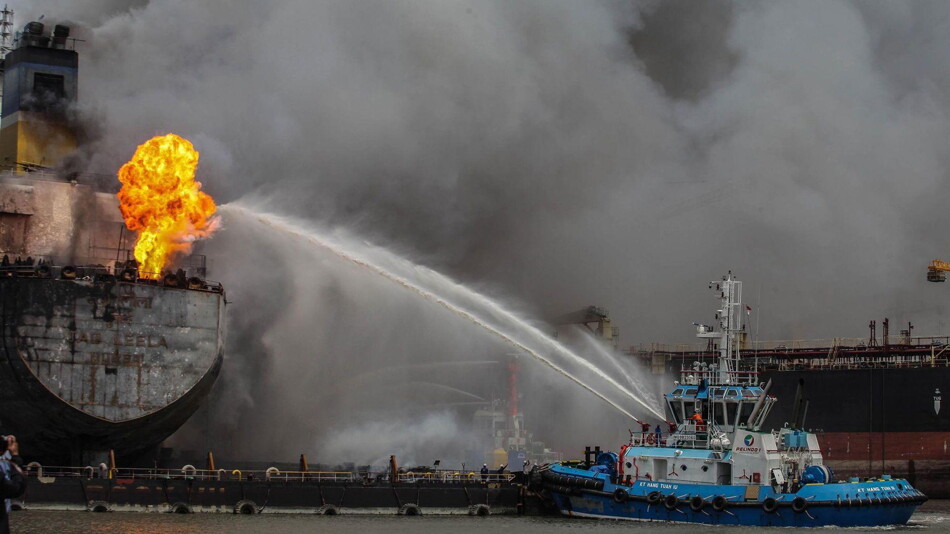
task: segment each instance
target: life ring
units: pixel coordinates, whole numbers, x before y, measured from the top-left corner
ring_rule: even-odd
[[[654,434],[648,434],[646,438],[646,443],[650,445],[652,445],[656,443],[656,439]]]
[[[712,499],[711,503],[712,507],[715,511],[720,512],[724,511],[727,507],[728,503],[728,499],[723,495],[717,495]]]
[[[792,503],[792,507],[793,511],[797,513],[801,513],[805,512],[808,506],[808,502],[804,497],[798,496],[793,499]]]
[[[698,495],[694,495],[690,500],[690,508],[695,512],[699,512],[706,506],[707,502],[704,498]]]
[[[662,499],[662,494],[658,491],[653,491],[647,495],[647,502],[652,505],[658,504]]]
[[[771,497],[767,497],[762,503],[762,507],[763,511],[770,514],[776,512],[778,508],[779,504],[775,498]]]
[[[626,502],[629,496],[626,490],[619,488],[614,491],[613,496],[614,501],[619,504]]]
[[[672,493],[666,496],[664,500],[664,506],[669,510],[675,510],[680,503],[680,501],[676,494]]]

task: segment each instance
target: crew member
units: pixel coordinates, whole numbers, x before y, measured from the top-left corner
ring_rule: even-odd
[[[499,475],[505,474],[504,473],[505,470],[508,466],[508,464],[503,464],[498,468],[497,473]]]
[[[655,435],[656,445],[660,446],[662,434],[662,430],[660,424],[658,423],[655,429]]]
[[[9,515],[11,508],[10,499],[20,497],[26,490],[26,481],[19,465],[15,463],[14,458],[19,458],[17,442],[13,436],[0,436],[0,446],[3,452],[0,456],[0,498],[4,501],[0,509],[0,534],[9,534]]]
[[[487,478],[489,473],[489,469],[487,466],[487,464],[483,464],[483,465],[480,472],[481,474],[481,478],[484,482]]]
[[[700,432],[705,431],[705,424],[702,417],[701,412],[699,408],[697,408],[694,413],[690,418],[694,423],[696,430]]]

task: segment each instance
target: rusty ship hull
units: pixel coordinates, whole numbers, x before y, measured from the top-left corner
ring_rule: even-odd
[[[109,274],[63,279],[54,271],[46,276],[16,276],[0,278],[0,315],[3,327],[0,367],[0,423],[4,431],[17,434],[27,457],[48,464],[84,465],[102,458],[105,451],[113,450],[124,459],[148,452],[176,430],[196,411],[210,392],[222,364],[224,294],[219,287],[171,287],[148,280],[121,281]]]

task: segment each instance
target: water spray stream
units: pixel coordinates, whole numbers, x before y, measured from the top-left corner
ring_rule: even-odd
[[[253,219],[264,225],[305,240],[329,251],[343,259],[367,269],[418,294],[424,298],[443,307],[527,354],[580,386],[628,417],[635,417],[618,404],[536,351],[489,324],[486,320],[411,282],[365,259],[359,257],[326,239],[321,239],[305,228],[281,216],[259,213],[240,205],[231,204],[221,207],[221,212],[233,212]],[[528,334],[536,341],[544,343],[551,349],[565,356],[571,361],[587,369],[613,386],[656,417],[664,419],[663,415],[595,366],[512,313],[504,309],[496,302],[429,269],[413,265],[417,269],[424,270],[438,277],[440,282],[451,285],[470,298]]]

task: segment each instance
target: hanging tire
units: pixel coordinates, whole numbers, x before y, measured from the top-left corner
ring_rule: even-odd
[[[181,514],[188,514],[193,513],[193,511],[189,504],[182,502],[177,502],[173,504],[169,510],[170,513]]]
[[[712,499],[711,504],[713,509],[717,512],[721,512],[725,511],[728,505],[728,499],[723,495],[717,495]]]
[[[694,495],[690,500],[690,506],[691,510],[695,512],[699,512],[706,506],[707,502],[704,498],[698,495]]]
[[[317,509],[316,513],[319,515],[334,516],[339,515],[339,510],[337,506],[330,504],[326,504]]]
[[[409,503],[401,506],[398,511],[398,515],[409,516],[421,516],[422,514],[421,510],[419,506],[415,504]]]
[[[797,513],[802,513],[806,511],[808,506],[808,502],[804,497],[798,496],[793,499],[792,504],[792,510]]]
[[[253,501],[247,500],[241,500],[234,506],[233,511],[234,514],[252,515],[258,513],[258,509],[256,505]]]
[[[777,511],[779,503],[776,499],[771,497],[767,497],[762,504],[762,508],[764,512],[769,514],[774,513]]]
[[[486,504],[477,504],[469,507],[469,515],[483,517],[491,515],[490,507]]]
[[[619,504],[625,503],[628,500],[629,496],[626,490],[622,489],[623,488],[619,488],[614,491],[613,496],[614,501]]]
[[[665,497],[664,502],[664,506],[669,510],[675,510],[680,503],[680,501],[676,494],[672,493]]]
[[[65,280],[72,280],[76,279],[77,275],[77,271],[75,266],[67,265],[62,268],[60,273],[60,277]]]
[[[95,512],[99,513],[104,512],[109,512],[110,508],[109,503],[104,501],[90,501],[88,505],[87,510],[91,512]]]
[[[651,505],[655,505],[662,501],[663,497],[661,493],[657,491],[653,491],[647,495],[647,502]]]

